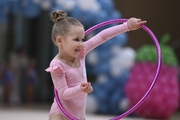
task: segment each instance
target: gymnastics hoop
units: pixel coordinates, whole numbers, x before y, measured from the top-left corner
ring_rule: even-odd
[[[146,26],[145,25],[141,25],[141,28],[145,30],[151,37],[153,40],[156,47],[156,48],[158,55],[158,63],[155,76],[154,75],[154,79],[151,85],[147,91],[141,99],[132,107],[128,110],[122,114],[116,117],[109,119],[112,120],[118,120],[124,117],[125,117],[130,114],[138,108],[143,102],[151,91],[154,86],[156,82],[160,71],[161,65],[161,51],[159,43],[156,37],[152,31]],[[119,23],[127,22],[127,19],[116,19],[112,20],[109,20],[98,24],[92,27],[85,31],[85,35],[86,35],[98,28],[99,28],[106,25],[121,22]],[[59,107],[66,116],[72,120],[78,120],[78,119],[70,115],[63,107],[59,99],[59,97],[56,89],[54,87],[54,92],[56,101]]]

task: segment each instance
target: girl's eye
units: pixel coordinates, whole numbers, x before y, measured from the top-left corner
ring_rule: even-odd
[[[79,39],[74,39],[75,41],[79,41]]]
[[[74,39],[74,40],[80,42],[78,41],[83,41],[84,43],[85,39],[79,40],[81,39],[76,38],[78,39]]]

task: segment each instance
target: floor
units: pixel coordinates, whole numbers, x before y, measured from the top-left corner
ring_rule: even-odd
[[[32,107],[24,106],[26,107],[0,107],[0,120],[48,120],[48,112],[50,111],[48,111],[47,107],[42,106],[40,107],[34,107],[30,106]],[[90,114],[87,114],[87,118],[85,119],[90,120],[110,120],[108,119],[113,118],[116,116],[106,116]],[[179,113],[175,113],[177,114],[174,114],[174,116],[172,116],[171,120],[180,120],[180,115]],[[138,118],[130,118],[126,117],[126,118],[121,119],[124,120],[146,120],[148,119]]]

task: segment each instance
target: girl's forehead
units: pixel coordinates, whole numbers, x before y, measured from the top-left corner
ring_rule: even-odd
[[[81,36],[82,37],[83,36],[84,38],[85,33],[84,35],[85,31],[84,28],[80,26],[71,26],[70,30],[69,35],[76,36]]]

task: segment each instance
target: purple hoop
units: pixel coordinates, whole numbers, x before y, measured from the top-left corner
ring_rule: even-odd
[[[157,76],[158,77],[161,66],[161,51],[159,43],[156,37],[153,33],[147,26],[143,25],[140,27],[142,28],[150,35],[154,42],[155,43],[158,55],[158,64],[155,76],[153,81],[151,85],[143,97],[132,107],[130,109],[124,113],[114,118],[109,119],[112,120],[118,120],[124,117],[125,117],[130,114],[138,108],[143,102],[150,92],[154,86],[157,80]],[[111,20],[100,23],[92,27],[85,31],[85,35],[87,35],[88,34],[96,29],[109,24],[118,23],[118,22],[122,23],[127,21],[127,19],[113,19],[115,20]],[[56,89],[54,87],[55,98],[59,107],[66,116],[72,120],[78,120],[78,119],[70,115],[63,107],[59,99],[59,97]]]

